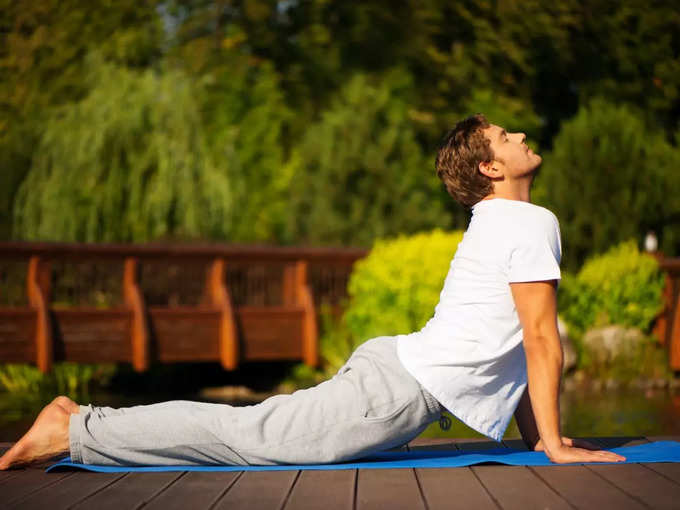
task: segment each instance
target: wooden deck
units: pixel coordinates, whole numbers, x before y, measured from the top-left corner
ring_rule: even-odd
[[[410,509],[552,509],[680,509],[680,463],[637,463],[616,465],[544,466],[508,466],[487,464],[460,468],[394,469],[372,469],[325,471],[107,473],[81,472],[44,473],[44,467],[0,472],[0,508],[48,508],[52,510],[71,508],[122,509],[233,509],[237,508],[260,509]],[[499,447],[495,442],[464,439],[419,439],[402,447],[406,449],[478,449]],[[607,448],[636,444],[658,440],[680,440],[680,436],[653,436],[647,437],[600,437],[588,439]],[[522,440],[507,440],[502,443],[510,448],[523,448]],[[11,443],[0,443],[0,452],[8,449]]]

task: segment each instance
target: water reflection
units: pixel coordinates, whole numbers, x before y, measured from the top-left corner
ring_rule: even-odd
[[[634,389],[624,389],[592,391],[579,388],[563,392],[560,402],[562,433],[567,436],[631,436],[680,435],[680,391],[665,389],[646,390]],[[0,441],[16,441],[30,426],[41,408],[52,400],[55,396],[23,396],[0,392]],[[125,395],[99,390],[77,399],[79,403],[118,407],[126,407],[172,400],[192,400],[218,402],[218,399],[209,399],[199,392],[148,393],[143,395]],[[453,417],[450,430],[442,431],[436,421],[423,433],[423,437],[485,438]],[[514,418],[506,430],[505,439],[520,438]],[[232,405],[245,405],[255,403],[240,399],[236,401],[220,401]]]

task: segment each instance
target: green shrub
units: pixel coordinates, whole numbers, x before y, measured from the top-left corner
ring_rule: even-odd
[[[55,363],[51,372],[44,374],[35,366],[27,364],[8,364],[0,365],[0,389],[10,393],[40,395],[50,394],[55,395],[67,395],[72,398],[77,398],[88,393],[91,384],[94,380],[99,384],[106,385],[116,370],[115,364],[83,364],[67,362]]]
[[[437,228],[430,232],[376,241],[368,256],[356,262],[348,284],[349,305],[345,313],[346,326],[350,334],[361,343],[373,337],[385,335],[407,334],[421,329],[432,315],[439,298],[450,263],[462,238],[463,231],[445,232]]]
[[[638,250],[635,240],[628,240],[613,247],[606,252],[589,258],[576,275],[563,272],[558,299],[560,314],[569,326],[570,334],[581,357],[584,353],[581,338],[589,328],[600,327],[613,324],[638,328],[648,334],[653,321],[663,308],[662,296],[664,285],[664,277],[655,258]]]

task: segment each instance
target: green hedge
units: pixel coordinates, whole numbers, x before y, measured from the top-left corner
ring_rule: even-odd
[[[575,276],[564,272],[559,295],[559,308],[563,317],[569,325],[581,332],[591,327],[597,327],[614,324],[638,328],[647,333],[655,318],[663,308],[662,296],[664,285],[664,277],[655,258],[647,253],[640,252],[634,240],[628,240],[613,247],[604,253],[590,257]]]
[[[649,335],[654,320],[663,308],[663,299],[664,277],[655,258],[647,253],[640,252],[634,240],[628,240],[613,247],[604,253],[592,256],[587,260],[577,274],[563,272],[558,298],[559,313],[569,327],[569,334],[579,354],[579,365],[587,356],[587,346],[582,345],[582,338],[587,329],[611,325],[618,325],[637,328]]]

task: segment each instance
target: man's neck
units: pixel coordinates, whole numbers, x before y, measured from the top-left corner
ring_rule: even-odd
[[[532,178],[528,180],[523,180],[508,184],[506,181],[498,182],[494,183],[494,191],[485,197],[483,200],[486,200],[496,198],[501,198],[509,200],[517,200],[531,203],[530,196]]]

